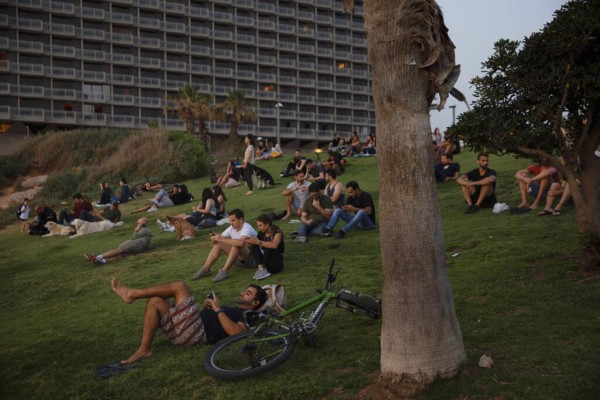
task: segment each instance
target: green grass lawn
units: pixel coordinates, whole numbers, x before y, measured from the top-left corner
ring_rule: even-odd
[[[298,345],[291,359],[275,372],[234,384],[218,381],[204,373],[203,360],[208,346],[174,347],[160,331],[155,337],[154,356],[141,362],[131,372],[102,381],[90,375],[94,367],[123,359],[138,347],[145,302],[126,305],[109,289],[112,275],[128,285],[142,287],[179,279],[188,282],[199,299],[213,288],[222,302],[233,302],[240,290],[251,282],[254,270],[234,267],[231,278],[216,285],[209,280],[190,281],[209,251],[208,231],[201,231],[196,239],[178,243],[173,233],[160,233],[153,220],[189,210],[190,204],[148,213],[155,236],[151,250],[137,257],[125,258],[101,267],[93,267],[83,259],[83,253],[109,250],[130,237],[138,215],[129,215],[129,211],[144,204],[149,195],[123,206],[126,226],[76,239],[31,237],[21,233],[17,224],[0,232],[2,255],[0,263],[1,342],[0,399],[350,399],[378,375],[380,323],[330,307],[319,325],[317,347]],[[579,250],[574,208],[568,206],[561,217],[505,214],[497,215],[486,209],[472,215],[464,215],[465,206],[456,183],[439,185],[439,198],[443,216],[449,273],[468,359],[463,372],[453,379],[436,381],[419,399],[600,399],[600,293],[598,276],[587,276],[578,271]],[[379,232],[351,231],[344,240],[312,239],[304,244],[286,243],[286,267],[282,273],[260,282],[284,284],[291,304],[311,296],[323,284],[327,264],[333,256],[340,271],[337,288],[346,287],[366,293],[379,294],[381,286]],[[244,186],[228,190],[228,209],[241,208],[253,226],[259,213],[282,210],[284,202],[280,194],[291,178],[248,197]],[[528,161],[492,156],[490,166],[498,171],[498,200],[515,207],[520,197],[512,175]],[[350,165],[340,181],[355,180],[378,201],[377,159],[350,159]],[[475,167],[475,154],[464,152],[456,158],[464,172]],[[259,163],[276,177],[288,158]],[[210,181],[206,178],[186,182],[197,198]],[[496,364],[490,370],[476,366],[483,353],[491,356]],[[280,226],[288,235],[296,226],[285,221]]]

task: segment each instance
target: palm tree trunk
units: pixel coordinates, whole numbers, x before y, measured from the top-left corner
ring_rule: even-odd
[[[235,118],[232,118],[229,133],[230,151],[231,155],[234,155],[237,150],[239,144],[238,131],[238,124]]]
[[[377,387],[396,390],[402,396],[418,391],[437,376],[447,377],[455,375],[466,359],[460,328],[456,317],[445,257],[442,223],[433,171],[428,93],[429,83],[428,75],[416,65],[423,57],[411,34],[404,29],[414,22],[415,15],[409,15],[408,7],[420,2],[416,0],[371,0],[364,3],[365,25],[367,29],[369,54],[373,75],[373,94],[377,120],[377,134],[380,183],[380,229],[383,277],[383,317],[381,339],[381,375]],[[435,1],[421,0],[436,6]]]

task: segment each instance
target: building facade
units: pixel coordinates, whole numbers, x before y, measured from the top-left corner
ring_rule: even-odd
[[[102,126],[132,128],[144,128],[153,120],[168,129],[185,129],[175,114],[163,112],[168,99],[177,96],[179,89],[187,85],[196,86],[216,103],[222,101],[230,90],[243,91],[253,105],[259,121],[240,126],[240,134],[250,133],[275,138],[278,127],[281,139],[328,140],[337,131],[347,136],[352,129],[363,135],[374,130],[375,118],[371,96],[370,73],[361,5],[359,1],[354,14],[342,13],[340,0],[7,0],[0,8],[0,121],[8,124],[20,121],[36,129],[50,125],[61,127]],[[226,134],[229,124],[210,122],[208,127],[211,134]]]

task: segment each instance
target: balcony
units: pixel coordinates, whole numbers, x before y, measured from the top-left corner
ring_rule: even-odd
[[[350,22],[349,17],[337,16],[335,19],[335,23],[334,23],[336,27],[350,27]]]
[[[239,61],[248,61],[253,62],[255,59],[255,55],[252,53],[241,52],[237,52],[236,55],[236,59]]]
[[[273,48],[275,47],[275,39],[267,38],[260,38],[259,36],[258,41],[258,45],[262,47],[266,47]]]
[[[75,57],[76,53],[76,49],[74,47],[68,46],[53,45],[51,48],[51,54],[55,56],[64,57]]]
[[[133,105],[135,97],[130,95],[113,95],[111,101],[112,99],[112,103],[123,105]]]
[[[64,3],[56,1],[52,1],[51,3],[50,1],[50,9],[53,13],[67,15],[74,15],[75,8],[73,4]]]
[[[318,114],[318,119],[321,123],[321,121],[326,122],[331,122],[334,120],[334,116],[331,114]]]
[[[267,12],[271,13],[275,11],[275,7],[276,8],[274,4],[271,4],[261,3],[260,0],[256,3],[256,7],[255,7],[257,11]]]
[[[336,51],[335,54],[338,59],[346,60],[350,60],[351,56],[351,53],[346,51]]]
[[[60,24],[54,23],[49,25],[50,31],[52,34],[57,35],[63,35],[72,37],[75,36],[75,27],[72,25]]]
[[[313,38],[315,33],[314,29],[313,29],[306,27],[298,27],[297,31],[297,35],[303,37],[309,38]]]
[[[30,108],[18,108],[16,114],[15,119],[19,120],[36,121],[43,122],[45,119],[45,114],[44,109]]]
[[[316,18],[316,22],[319,24],[330,26],[333,24],[333,17],[326,15],[318,14],[317,12]]]
[[[213,14],[213,18],[215,21],[222,22],[233,22],[233,17],[231,13],[219,12],[214,12]]]
[[[16,87],[20,96],[29,97],[43,97],[44,95],[44,89],[43,87],[35,86],[24,85],[20,85]]]
[[[311,71],[315,69],[315,64],[311,62],[298,62],[298,68],[300,69],[307,70],[311,70]]]
[[[69,89],[53,89],[51,93],[51,97],[55,99],[73,100],[77,100],[77,95],[75,90]]]
[[[352,60],[355,61],[359,62],[368,63],[368,56],[365,54],[352,54]]]
[[[10,3],[18,3],[19,8],[20,7],[29,8],[42,8],[42,0],[21,0],[17,1],[13,1]]]
[[[88,125],[101,126],[105,126],[106,124],[106,114],[80,114],[80,115],[78,119],[82,123]]]
[[[169,1],[165,1],[163,5],[163,9],[166,11],[173,13],[183,14],[186,12],[186,8],[184,4],[174,3]]]
[[[8,37],[0,37],[0,48],[8,49],[10,47],[10,43]],[[13,44],[14,46],[14,41]]]
[[[139,100],[140,104],[140,106],[145,107],[162,107],[164,106],[164,102],[162,99],[158,98],[153,98],[144,96],[140,96]]]
[[[132,4],[132,0],[112,0],[113,3],[123,4],[127,5],[131,5]]]
[[[336,115],[336,121],[339,123],[350,123],[352,122],[352,118],[351,116],[343,115]]]
[[[328,7],[328,8],[332,7],[332,0],[315,0],[315,5],[319,7]]]
[[[208,9],[204,8],[194,7],[190,7],[188,15],[192,17],[206,18],[206,19],[210,18],[210,12]]]
[[[161,21],[157,19],[144,17],[140,17],[139,19],[138,17],[138,25],[141,27],[159,29],[161,25]]]
[[[298,11],[297,15],[298,19],[310,21],[312,22],[314,19],[314,13],[310,11]]]
[[[237,41],[238,43],[253,44],[254,44],[255,40],[255,36],[243,34],[238,34],[236,35]]]
[[[254,0],[234,0],[234,4],[239,7],[248,8],[254,8]]]
[[[316,54],[318,55],[332,57],[333,55],[333,50],[328,48],[318,47],[316,49]]]
[[[226,31],[214,30],[213,34],[215,39],[230,40],[228,41],[233,40],[233,33],[231,32]]]
[[[267,56],[260,56],[259,54],[258,59],[259,64],[268,65],[277,65],[277,60],[275,57]]]
[[[164,25],[165,29],[167,32],[171,32],[186,33],[186,25],[182,23],[168,22],[167,21]]]
[[[337,91],[350,92],[351,90],[351,84],[337,83],[335,84],[335,88]]]
[[[112,80],[113,84],[124,85],[132,85],[134,82],[134,77],[131,75],[113,74],[112,76]]]
[[[112,115],[111,120],[111,126],[120,127],[134,127],[135,123],[135,117],[133,116],[121,115]]]
[[[6,95],[10,94],[10,84],[5,82],[0,82],[0,94]]]
[[[44,25],[42,21],[41,20],[25,18],[19,18],[17,23],[18,27],[21,30],[34,31],[39,31],[39,32],[43,31],[43,27]]]
[[[185,72],[187,69],[187,63],[183,62],[173,61],[165,61],[167,62],[163,62],[163,67],[168,70],[172,70],[176,71]]]
[[[236,24],[239,26],[254,27],[255,25],[255,19],[250,17],[238,16],[236,16]]]
[[[290,16],[294,16],[296,12],[297,11],[293,8],[285,7],[278,7],[278,13],[279,15]]]
[[[351,38],[349,34],[335,34],[334,37],[334,41],[337,43],[346,44],[350,44],[351,42]]]
[[[296,44],[292,42],[282,41],[278,41],[277,44],[277,48],[283,50],[287,50],[291,51],[295,50],[296,46]]]
[[[40,53],[41,55],[44,51],[44,47],[43,43],[38,42],[24,41],[19,41],[17,47],[18,50],[24,52]]]
[[[253,71],[246,71],[238,70],[237,75],[238,78],[243,79],[247,79],[254,80],[256,76],[256,73]]]
[[[68,78],[76,79],[77,75],[77,70],[74,68],[70,68],[54,67],[51,69],[51,73],[53,77]]]
[[[159,0],[135,0],[135,4],[141,8],[159,9]]]
[[[233,57],[233,50],[215,48],[213,53],[215,57],[230,59],[234,58]]]
[[[116,43],[123,44],[129,44],[129,45],[133,44],[133,37],[131,34],[113,33],[112,34],[112,41]]]
[[[105,32],[106,31],[87,28],[83,28],[82,30],[81,28],[81,36],[83,39],[90,40],[95,40],[104,41],[105,39]]]
[[[70,122],[74,123],[76,120],[76,113],[72,111],[52,111],[50,117],[49,116],[50,120],[49,122]]]
[[[316,133],[314,129],[298,129],[297,134],[298,137],[305,139],[311,139],[315,138]]]
[[[277,25],[277,31],[283,33],[293,33],[296,31],[296,27],[294,25],[284,24],[281,23]]]
[[[138,79],[138,82],[140,86],[147,87],[154,87],[158,88],[162,87],[162,83],[161,79],[155,78],[147,78],[143,77]]]
[[[84,59],[87,60],[101,61],[105,61],[105,59],[106,55],[104,51],[94,50],[83,50],[82,53]]]
[[[315,104],[315,100],[316,100],[315,96],[301,95],[299,95],[297,96],[298,102],[302,103]]]
[[[299,78],[298,81],[298,85],[303,86],[314,87],[315,85],[315,80],[313,79]],[[297,97],[300,99],[302,96]]]
[[[191,65],[190,66],[190,72],[194,73],[209,74],[211,73],[211,67],[207,65],[203,65],[193,64]]]
[[[368,77],[368,72],[365,70],[361,70],[353,69],[353,76],[356,77]]]
[[[317,81],[317,87],[320,89],[332,89],[333,87],[333,82],[329,81],[319,81],[321,80]]]
[[[216,67],[213,69],[213,73],[218,76],[223,77],[233,77],[233,70],[232,68],[228,68]]]
[[[126,54],[113,53],[112,55],[112,59],[113,63],[124,64],[129,65],[133,65],[134,59],[132,55]]]
[[[104,72],[94,71],[84,71],[82,75],[84,81],[105,82],[106,80],[106,75]]]
[[[359,118],[355,117],[353,120],[353,124],[356,126],[366,126],[370,123],[369,122],[368,118]]]
[[[314,54],[315,50],[315,47],[311,45],[307,45],[301,44],[299,45],[298,46],[298,52],[312,54]]]
[[[143,57],[138,59],[138,61],[137,65],[144,68],[154,68],[159,69],[161,66],[161,59],[155,58],[151,58]]]
[[[330,65],[318,64],[316,68],[317,71],[319,72],[332,73],[333,71],[333,67]]]
[[[40,75],[40,76],[44,74],[44,65],[42,64],[37,64],[19,63],[18,67],[18,71],[20,74],[33,75]]]
[[[352,29],[356,30],[360,30],[363,31],[364,29],[364,21],[358,22],[353,21],[352,24]]]
[[[211,48],[207,46],[204,46],[192,45],[190,48],[191,53],[197,55],[210,55],[211,53]]]
[[[275,30],[276,26],[275,22],[271,20],[263,19],[257,24],[257,28],[263,30]]]
[[[308,120],[315,120],[316,118],[316,114],[312,112],[300,112],[298,113],[298,117],[299,119]]]
[[[333,38],[333,34],[330,32],[317,31],[316,34],[316,38],[322,40],[332,40]]]
[[[4,106],[0,105],[0,118],[9,119],[11,118],[11,110],[10,106]]]
[[[334,101],[332,98],[322,97],[318,97],[317,103],[320,105],[327,106],[332,106]]]
[[[280,75],[279,78],[280,83],[291,84],[293,84],[292,85],[296,83],[296,77],[294,76]]]
[[[335,105],[338,107],[351,107],[352,102],[350,100],[340,99],[336,99],[335,101]]]
[[[186,52],[187,47],[186,43],[182,41],[180,42],[166,41],[165,43],[164,41],[164,46],[165,50],[169,51],[178,52]]]
[[[281,101],[290,102],[295,102],[297,97],[296,94],[290,93],[280,93],[279,97]]]
[[[106,98],[103,94],[99,93],[83,93],[82,96],[82,100],[91,103],[104,103],[106,102]]]
[[[277,81],[277,77],[275,74],[263,73],[259,73],[258,75],[258,79],[259,81],[268,82],[275,82]]]
[[[273,91],[261,91],[257,92],[257,97],[260,99],[276,99],[277,95],[277,93]],[[275,109],[272,110],[272,115],[275,115]]]
[[[133,17],[131,14],[127,14],[116,12],[111,12],[109,18],[111,22],[116,23],[131,25],[133,24]]]
[[[190,26],[189,30],[190,34],[190,35],[194,36],[209,37],[210,35],[210,29],[206,27],[198,26]]]
[[[275,117],[276,115],[276,111],[275,109],[267,108],[260,108],[258,111],[259,116],[262,117]],[[260,98],[260,93],[265,93],[263,92],[259,92],[259,96]]]
[[[145,48],[151,48],[160,49],[161,47],[161,40],[156,38],[153,38],[139,37],[138,40],[139,45],[144,47]]]
[[[280,110],[280,117],[287,118],[295,118],[296,116],[296,111],[283,108],[283,109]]]
[[[356,109],[368,109],[369,105],[367,102],[357,101],[353,101],[352,103],[352,107]]]
[[[85,18],[94,19],[104,20],[105,18],[104,10],[88,7],[82,7],[81,10],[81,16]]]
[[[169,80],[164,80],[163,83],[163,88],[167,90],[179,91],[180,89],[188,84],[189,83],[185,81]]]
[[[9,22],[8,15],[4,14],[3,14],[1,15],[0,16],[0,26],[8,26]]]
[[[280,66],[284,66],[295,67],[296,65],[296,61],[295,59],[287,58],[280,58],[279,60],[279,64]]]

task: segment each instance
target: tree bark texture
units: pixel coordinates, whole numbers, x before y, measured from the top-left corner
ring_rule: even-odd
[[[369,0],[364,3],[365,24],[368,37],[368,46],[373,78],[373,95],[377,120],[378,157],[380,181],[380,227],[383,279],[383,315],[381,341],[381,381],[400,385],[404,382],[427,383],[437,376],[448,377],[457,373],[466,358],[460,328],[456,317],[446,263],[442,223],[433,171],[433,159],[431,149],[431,130],[429,116],[431,73],[418,66],[430,57],[423,45],[419,31],[433,29],[428,14],[440,12],[437,4],[431,0]]]

